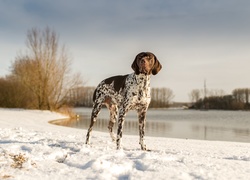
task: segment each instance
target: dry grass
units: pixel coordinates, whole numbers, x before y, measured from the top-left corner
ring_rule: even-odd
[[[4,176],[0,176],[0,179],[4,179],[13,178],[13,176],[9,175],[2,175]]]
[[[14,162],[10,165],[12,166],[10,167],[17,168],[21,169],[23,167],[23,163],[27,162],[28,158],[26,158],[24,154],[19,153],[18,155],[10,154],[9,155]]]
[[[71,107],[66,106],[62,107],[59,109],[55,111],[57,112],[64,115],[68,116],[70,118],[76,118],[76,115],[73,111]]]

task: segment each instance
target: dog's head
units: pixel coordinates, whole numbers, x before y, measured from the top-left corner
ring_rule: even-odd
[[[134,61],[131,66],[133,70],[134,70],[137,75],[140,74],[144,74],[148,75],[152,74],[155,75],[161,70],[162,66],[154,54],[150,52],[141,52],[136,56]]]

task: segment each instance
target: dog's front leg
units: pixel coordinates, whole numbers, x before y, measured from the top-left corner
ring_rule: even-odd
[[[122,135],[124,120],[125,117],[127,112],[128,112],[128,107],[125,105],[123,105],[119,112],[118,122],[117,137],[116,144],[117,142],[117,150],[121,149],[122,139]]]
[[[146,116],[146,109],[142,109],[144,110],[140,110],[138,111],[139,127],[139,143],[141,146],[141,150],[146,150],[146,147],[144,139],[145,132]]]

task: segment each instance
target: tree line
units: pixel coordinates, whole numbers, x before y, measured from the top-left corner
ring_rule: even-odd
[[[65,46],[59,44],[59,35],[48,27],[42,30],[35,28],[33,28],[27,32],[26,48],[25,53],[20,52],[16,56],[10,68],[10,73],[4,77],[0,77],[0,107],[13,108],[23,108],[47,110],[57,110],[65,106],[79,106],[92,107],[92,98],[95,87],[84,87],[82,79],[80,74],[71,73],[71,59]],[[227,94],[222,90],[207,90],[207,91],[196,89],[192,90],[189,94],[190,99],[193,104],[192,108],[226,109],[233,110],[246,109],[250,109],[250,88],[239,88],[233,90],[231,94]],[[174,97],[173,91],[168,88],[151,88],[151,99],[150,108],[166,108],[170,106],[170,104]]]
[[[77,88],[71,89],[71,90],[69,94],[69,101],[74,103],[72,104],[75,106],[92,107],[93,103],[93,99],[92,101],[94,90],[95,92],[95,87],[79,87]],[[171,89],[167,88],[151,88],[151,99],[150,108],[168,108],[171,102],[174,97],[173,91]]]
[[[35,28],[28,31],[26,44],[27,46],[25,53],[19,53],[16,57],[10,68],[11,70],[10,74],[5,77],[0,78],[0,107],[25,108],[47,110],[57,110],[68,104],[68,95],[71,89],[83,84],[80,74],[75,74],[71,73],[71,67],[70,69],[71,60],[64,45],[62,46],[59,45],[58,36],[54,31],[47,27],[43,30]]]
[[[13,108],[22,108],[48,110],[58,110],[63,107],[74,106],[79,106],[92,107],[92,98],[95,87],[84,87],[82,79],[80,74],[73,74],[71,71],[71,59],[68,55],[68,52],[65,45],[59,45],[59,37],[56,32],[47,27],[44,29],[33,28],[27,31],[26,48],[25,53],[20,52],[16,55],[15,59],[10,68],[10,73],[4,77],[0,77],[0,107]],[[150,107],[168,107],[170,102],[174,96],[172,90],[167,88],[152,88],[152,101]]]
[[[204,90],[195,89],[191,91],[189,95],[190,99],[193,103],[192,108],[199,109],[208,109],[229,110],[249,110],[250,108],[249,97],[250,99],[250,88],[237,88],[232,91],[232,94],[227,94],[222,90],[208,90],[208,92],[205,96],[204,91]]]

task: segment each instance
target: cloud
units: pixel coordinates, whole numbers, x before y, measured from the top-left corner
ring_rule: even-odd
[[[59,0],[51,1],[47,0],[41,1],[22,0],[18,1],[15,0],[11,1],[1,1],[1,18],[1,23],[14,27],[25,28],[32,26],[44,26],[48,25],[56,28],[58,27],[63,28],[67,31],[80,31],[88,34],[95,33],[96,35],[117,36],[123,35],[132,36],[136,36],[140,34],[164,33],[169,33],[179,35],[189,33],[197,33],[203,35],[207,32],[213,33],[227,31],[235,31],[236,28],[245,29],[239,27],[249,26],[247,15],[249,16],[248,9],[250,2],[241,0],[236,2],[231,0],[208,1],[192,0],[183,0],[171,1],[161,0],[157,1],[149,0],[144,1],[140,0],[116,1],[109,0],[103,1],[88,1],[72,0],[74,1]]]
[[[188,94],[182,89],[196,87],[202,83],[205,75],[209,82],[214,81],[216,85],[225,82],[225,77],[233,78],[227,69],[223,78],[214,78],[220,75],[224,67],[228,69],[234,67],[240,72],[240,68],[249,67],[249,63],[244,60],[250,56],[249,51],[250,33],[250,0],[212,0],[208,1],[194,0],[129,0],[125,1],[119,0],[95,0],[91,1],[85,0],[36,0],[2,0],[0,4],[0,35],[2,39],[0,47],[9,48],[0,56],[0,73],[7,69],[6,59],[13,60],[17,51],[25,46],[25,39],[27,30],[33,27],[43,28],[47,25],[60,34],[60,42],[65,43],[70,49],[74,58],[74,69],[81,71],[90,78],[90,85],[96,85],[101,78],[113,74],[130,72],[130,64],[136,54],[143,50],[155,52],[164,65],[162,72],[157,75],[160,79],[154,78],[155,85],[165,86],[183,91],[183,95],[175,95],[184,97]],[[104,70],[99,72],[94,71],[97,65]],[[238,72],[233,75],[241,78]],[[245,66],[238,66],[239,62]],[[117,66],[113,67],[116,62]]]

